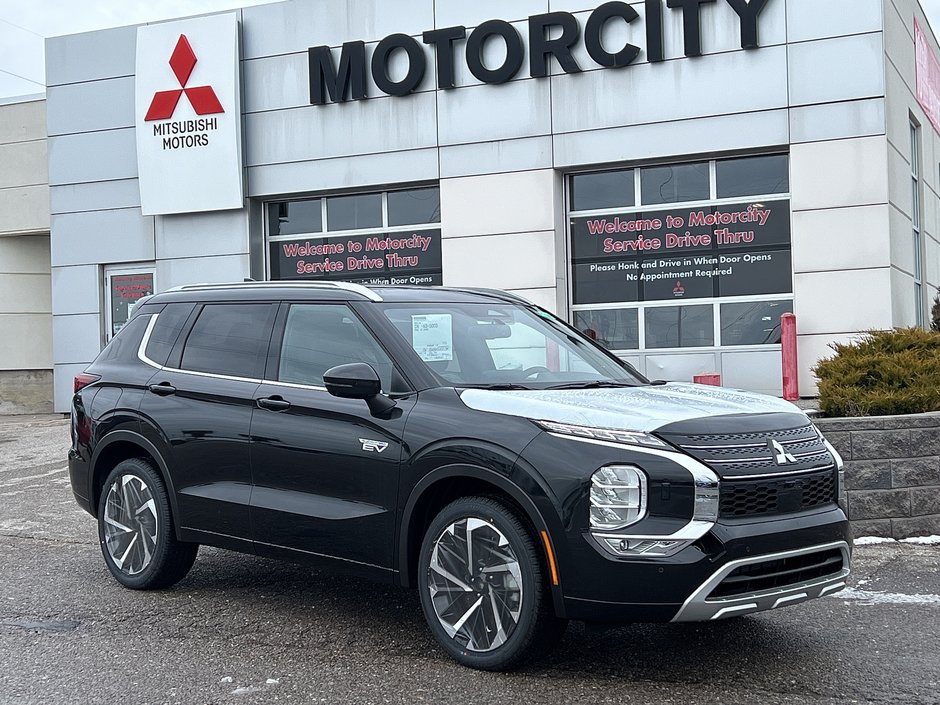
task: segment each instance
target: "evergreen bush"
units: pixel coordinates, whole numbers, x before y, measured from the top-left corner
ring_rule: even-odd
[[[830,416],[859,416],[892,415],[940,411],[940,333],[917,328],[888,331],[870,331],[854,344],[833,344],[834,356],[820,361],[814,369],[819,381],[819,398],[821,411]]]

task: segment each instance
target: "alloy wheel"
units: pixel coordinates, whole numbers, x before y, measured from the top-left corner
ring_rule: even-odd
[[[434,542],[428,570],[428,586],[434,611],[442,627],[450,637],[469,651],[480,652],[492,651],[506,642],[518,625],[523,599],[523,581],[520,563],[506,536],[490,522],[476,517],[467,517],[450,524]]]
[[[153,494],[144,480],[136,475],[126,474],[116,478],[109,488],[104,513],[104,531],[107,550],[111,559],[120,571],[128,575],[138,575],[151,564],[157,543],[158,523],[156,508]]]

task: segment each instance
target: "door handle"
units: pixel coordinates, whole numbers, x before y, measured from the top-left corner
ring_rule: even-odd
[[[290,408],[291,404],[278,395],[257,399],[256,402],[258,407],[274,411],[283,411]]]
[[[164,382],[159,384],[148,385],[148,390],[153,393],[159,396],[168,396],[176,393],[177,389],[168,383]]]

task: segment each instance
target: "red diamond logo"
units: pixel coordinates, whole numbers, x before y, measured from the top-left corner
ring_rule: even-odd
[[[144,119],[146,121],[166,120],[172,118],[182,94],[185,94],[197,115],[206,115],[224,113],[224,110],[213,88],[208,86],[187,87],[187,83],[198,60],[186,36],[181,34],[169,60],[169,64],[180,84],[180,88],[156,92]]]

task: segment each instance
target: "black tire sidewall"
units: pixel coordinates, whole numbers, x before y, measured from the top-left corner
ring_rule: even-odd
[[[136,589],[145,589],[153,587],[162,582],[174,542],[172,518],[168,498],[162,479],[147,461],[135,458],[122,461],[109,474],[101,490],[98,509],[98,530],[100,546],[107,567],[116,580],[125,587]],[[135,575],[129,575],[120,570],[108,552],[105,537],[105,507],[110,488],[117,479],[127,475],[136,476],[145,482],[153,495],[157,520],[157,537],[152,559],[146,569]]]
[[[531,533],[517,515],[500,502],[486,497],[469,497],[456,500],[441,511],[431,523],[425,535],[419,556],[417,581],[422,608],[427,622],[436,639],[452,657],[463,665],[483,670],[508,670],[524,661],[533,647],[533,641],[537,632],[545,598],[545,589],[542,569]],[[469,517],[482,519],[493,524],[507,539],[519,562],[523,583],[522,609],[516,627],[505,643],[490,652],[477,652],[466,650],[449,636],[441,625],[432,605],[428,583],[428,571],[434,543],[448,525]]]

